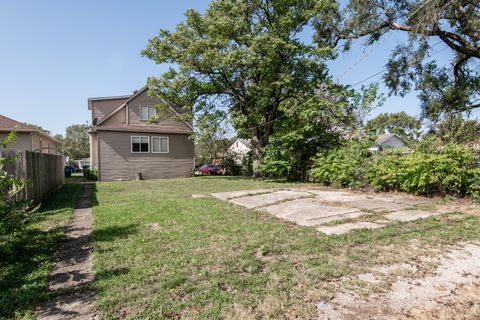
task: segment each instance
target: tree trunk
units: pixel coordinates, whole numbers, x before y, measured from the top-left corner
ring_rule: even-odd
[[[259,137],[258,128],[257,128],[253,130],[252,137],[252,162],[253,178],[257,178],[261,177],[261,174],[258,169],[262,155],[263,155],[263,146],[261,141]]]

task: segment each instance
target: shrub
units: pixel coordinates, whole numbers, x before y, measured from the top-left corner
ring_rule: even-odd
[[[419,148],[409,154],[381,153],[370,156],[358,147],[352,146],[325,151],[319,154],[311,171],[313,181],[345,187],[370,187],[376,190],[389,191],[401,191],[425,195],[438,195],[469,196],[480,199],[480,169],[472,167],[475,158],[471,150],[461,146],[452,144],[439,149]]]
[[[364,187],[368,185],[367,169],[371,160],[368,156],[367,149],[361,144],[355,144],[347,147],[328,150],[320,152],[315,159],[313,166],[310,172],[311,177],[314,182],[318,182],[330,185],[345,187]]]
[[[96,168],[93,168],[89,169],[85,169],[83,174],[86,179],[96,181],[98,180],[98,170]]]

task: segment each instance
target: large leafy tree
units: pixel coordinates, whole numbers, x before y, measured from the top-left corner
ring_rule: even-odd
[[[451,116],[447,117],[437,124],[435,128],[431,132],[434,137],[438,138],[441,142],[445,144],[450,143],[463,143],[471,141],[476,141],[480,140],[480,121],[472,119],[467,119],[458,114]]]
[[[175,31],[161,30],[159,35],[150,40],[142,54],[160,63],[170,63],[175,66],[158,78],[149,78],[150,93],[167,101],[172,104],[185,106],[195,112],[206,110],[219,109],[228,112],[232,119],[235,128],[241,136],[249,136],[252,140],[254,171],[275,128],[276,120],[286,115],[284,105],[293,101],[299,101],[314,94],[320,83],[328,81],[325,61],[333,57],[334,52],[329,45],[317,46],[300,40],[302,32],[315,13],[335,10],[337,4],[331,0],[213,0],[204,14],[189,9],[185,14],[186,20],[178,25]]]
[[[224,111],[218,110],[212,110],[214,111],[204,113],[199,115],[196,120],[195,127],[196,157],[198,159],[202,162],[211,162],[223,155],[231,144],[231,139],[226,138],[228,131],[228,125],[227,116]]]
[[[88,135],[89,125],[85,124],[73,124],[66,128],[65,136],[63,142],[63,153],[68,156],[72,159],[81,159],[89,157],[89,139]]]
[[[386,133],[394,133],[409,141],[417,139],[420,135],[421,123],[417,118],[408,114],[404,112],[399,112],[397,113],[383,113],[370,120],[365,127],[366,131],[375,135]]]
[[[385,81],[393,94],[403,95],[413,89],[418,90],[424,116],[436,121],[446,115],[467,112],[479,107],[480,89],[480,3],[474,0],[350,0],[344,10],[338,14],[333,13],[325,20],[323,13],[318,14],[321,18],[317,24],[317,41],[349,49],[352,39],[365,38],[367,45],[380,44],[388,32],[406,32],[409,37],[409,42],[394,49],[387,65]],[[433,48],[441,43],[450,49],[454,56],[450,63],[445,65],[437,63],[430,55],[440,47]]]

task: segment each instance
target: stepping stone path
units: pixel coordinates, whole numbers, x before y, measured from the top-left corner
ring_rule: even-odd
[[[38,320],[55,320],[68,319],[91,320],[99,318],[95,305],[94,295],[89,285],[93,280],[90,239],[93,219],[91,203],[92,183],[84,183],[84,190],[74,211],[72,221],[65,231],[65,235],[63,239],[56,257],[53,268],[50,274],[50,278],[48,290],[55,298],[40,305],[35,314]]]
[[[414,210],[412,206],[432,203],[430,199],[406,195],[390,194],[364,194],[341,190],[323,190],[304,188],[285,188],[283,189],[261,189],[214,193],[210,195],[215,198],[248,208],[260,210],[303,226],[313,226],[323,233],[340,235],[352,230],[365,229],[377,229],[395,221],[404,222],[412,221],[442,214],[441,212]],[[374,213],[381,216],[374,222],[361,221],[362,217]],[[324,225],[333,222],[339,223],[333,226]],[[351,219],[359,220],[352,222]],[[340,223],[348,218],[344,223]]]

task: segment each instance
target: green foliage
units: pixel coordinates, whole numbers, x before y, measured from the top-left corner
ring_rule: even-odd
[[[86,124],[74,124],[66,128],[65,136],[63,142],[63,150],[64,154],[68,156],[73,160],[88,158],[89,156],[89,140],[88,131],[90,126]]]
[[[22,191],[25,186],[25,182],[22,178],[18,179],[13,175],[7,172],[6,168],[9,163],[14,163],[17,158],[15,155],[11,157],[0,157],[0,237],[8,237],[15,231],[21,228],[26,217],[23,209],[26,205],[27,201],[17,199],[17,194]],[[4,148],[15,140],[16,136],[15,132],[11,132],[3,141],[0,141],[0,145]]]
[[[480,93],[480,74],[478,66],[480,55],[480,46],[478,30],[480,29],[480,8],[477,1],[453,0],[449,1],[399,0],[349,0],[339,14],[326,15],[320,11],[316,26],[318,42],[324,44],[324,39],[330,39],[327,43],[349,50],[353,39],[364,38],[366,46],[378,43],[390,32],[404,32],[408,34],[409,40],[406,45],[400,45],[393,49],[389,61],[386,66],[387,70],[384,80],[391,94],[404,95],[413,90],[418,91],[424,115],[435,121],[446,115],[459,112],[468,112],[480,106],[478,98]],[[437,51],[447,48],[453,53],[449,63],[438,63],[432,58]],[[440,41],[441,45],[437,47],[436,41]]]
[[[49,298],[47,287],[55,253],[59,242],[64,234],[64,227],[70,220],[73,208],[83,188],[82,185],[66,184],[48,199],[42,208],[37,211],[30,213],[22,223],[22,227],[7,235],[0,234],[0,319],[35,319],[33,312],[38,303]]]
[[[480,184],[480,169],[472,167],[475,160],[474,154],[468,149],[459,145],[450,144],[439,149],[419,148],[406,155],[391,153],[381,153],[371,156],[360,148],[352,146],[326,151],[319,154],[311,173],[313,181],[347,187],[370,187],[376,190],[391,191],[400,191],[425,195],[449,195],[461,197],[466,196],[478,197]]]
[[[228,131],[228,127],[227,114],[223,111],[217,110],[213,110],[210,112],[207,111],[196,115],[195,124],[195,134],[194,136],[196,145],[195,150],[198,163],[211,163],[215,160],[220,158],[226,151],[232,142],[231,139],[225,138]]]
[[[310,172],[311,177],[314,182],[319,182],[340,187],[366,187],[368,184],[368,167],[370,160],[368,157],[366,144],[357,142],[342,148],[333,149],[322,151],[316,157],[314,164]]]
[[[473,119],[466,119],[461,115],[457,114],[452,116],[446,117],[443,121],[439,122],[433,130],[433,135],[439,139],[443,144],[452,143],[464,143],[464,142],[480,140],[480,121]]]
[[[411,116],[404,112],[400,112],[396,113],[383,113],[372,119],[366,124],[365,130],[369,133],[376,135],[387,133],[391,133],[396,134],[408,141],[412,141],[417,139],[420,134],[421,122],[415,117]]]
[[[233,125],[240,135],[252,137],[253,156],[257,161],[262,155],[263,151],[275,129],[273,120],[285,114],[282,106],[288,101],[298,101],[315,94],[320,84],[330,82],[326,70],[326,61],[334,57],[334,51],[328,46],[315,46],[310,42],[302,41],[301,36],[303,30],[317,12],[335,11],[337,6],[334,0],[281,0],[271,1],[265,0],[247,1],[225,0],[213,0],[203,14],[194,10],[189,10],[185,13],[186,19],[177,26],[175,31],[161,30],[158,36],[151,39],[142,54],[160,64],[166,63],[176,65],[158,78],[149,78],[148,83],[151,94],[175,105],[185,106],[190,113],[218,110],[227,111],[231,116]]]
[[[375,104],[383,103],[377,92],[378,87],[375,85],[364,88],[358,93],[339,86],[328,86],[324,85],[321,89],[322,93],[313,97],[299,109],[295,102],[288,107],[295,112],[290,112],[290,116],[282,120],[277,126],[276,131],[271,137],[259,167],[260,172],[265,176],[272,177],[284,177],[297,180],[306,180],[308,176],[308,168],[311,164],[311,158],[315,156],[319,150],[338,146],[344,138],[354,135],[362,124],[363,114],[372,109]]]
[[[238,176],[242,175],[243,176],[252,176],[253,172],[253,168],[252,157],[251,153],[244,156],[235,154],[231,152],[227,152],[224,157],[222,161],[221,165],[227,175]]]
[[[83,173],[83,176],[88,179],[93,181],[97,181],[98,179],[98,170],[96,168],[93,168],[89,169],[85,169]]]

